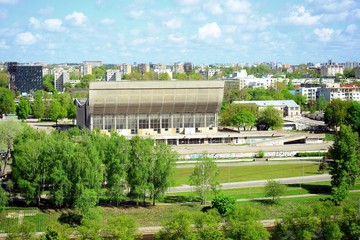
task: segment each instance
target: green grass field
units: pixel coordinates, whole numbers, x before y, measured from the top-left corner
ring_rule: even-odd
[[[290,164],[268,165],[254,165],[242,166],[220,167],[219,168],[220,173],[219,178],[219,183],[232,182],[236,182],[254,180],[270,179],[292,177],[314,175],[318,174],[318,163],[301,163],[299,164]],[[178,186],[184,184],[189,184],[189,176],[193,173],[193,168],[176,168],[173,176],[173,180],[174,186]]]

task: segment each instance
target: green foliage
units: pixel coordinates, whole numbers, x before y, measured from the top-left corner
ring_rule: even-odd
[[[171,80],[169,74],[167,73],[159,73],[158,76],[158,80]]]
[[[131,240],[138,239],[141,237],[137,230],[138,230],[138,228],[137,224],[134,219],[124,216],[118,216],[108,220],[108,221],[104,227],[101,231],[101,235],[106,236],[111,236],[111,240],[112,239]]]
[[[15,105],[14,96],[12,92],[9,89],[0,87],[0,114],[6,114],[15,112]]]
[[[221,112],[219,117],[220,119],[220,123],[224,126],[232,126],[240,128],[241,127],[245,130],[251,130],[253,126],[254,127],[256,119],[257,112],[257,108],[255,105],[249,104],[244,105],[240,104],[230,104],[225,107]]]
[[[323,96],[320,96],[317,100],[317,105],[316,109],[319,111],[324,111],[326,108],[328,103],[327,102]]]
[[[40,91],[36,91],[34,97],[34,101],[32,105],[32,109],[33,111],[34,117],[40,119],[44,117],[45,111],[45,104],[42,98],[42,91],[38,90]]]
[[[6,191],[1,187],[1,180],[0,183],[0,212],[6,207],[9,201]]]
[[[286,192],[286,186],[282,184],[278,181],[274,180],[268,180],[266,185],[265,186],[265,193],[266,197],[271,197],[273,202],[274,203],[280,200],[278,198]]]
[[[256,155],[256,157],[260,158],[264,158],[265,156],[265,151],[261,150],[259,150]]]
[[[0,72],[0,88],[8,88],[9,82],[8,78],[8,74],[5,72]]]
[[[8,235],[6,238],[8,240],[29,240],[36,239],[35,234],[34,236],[35,230],[35,224],[27,222],[24,222],[24,223],[20,225],[16,224],[12,226],[9,230]]]
[[[353,131],[358,131],[356,132],[360,133],[360,103],[357,101],[352,101],[348,109],[346,118],[345,119],[346,124],[350,125],[352,127]]]
[[[56,123],[58,119],[61,118],[62,114],[62,108],[60,103],[57,99],[53,99],[50,104],[49,111],[49,117],[51,121],[56,121]]]
[[[23,120],[27,119],[30,114],[31,111],[29,99],[27,97],[23,97],[23,95],[20,99],[18,106],[16,108],[16,113],[18,117],[18,118]]]
[[[217,210],[218,212],[223,215],[228,213],[232,211],[235,207],[236,203],[236,199],[221,192],[222,193],[217,194],[213,200],[212,203],[212,208],[218,209]]]
[[[351,101],[344,101],[340,99],[333,99],[327,106],[324,114],[324,118],[325,124],[327,124],[329,128],[334,128],[337,132],[338,127],[342,124],[344,124],[348,113],[348,108],[350,107]]]
[[[84,189],[80,196],[75,200],[74,204],[74,208],[83,215],[85,215],[89,212],[90,208],[93,208],[98,203],[98,199],[97,192],[92,189]]]
[[[161,230],[155,235],[155,239],[168,240],[186,240],[195,239],[195,233],[193,232],[192,225],[192,216],[189,212],[185,211],[180,211],[175,215],[173,220],[169,222],[165,223],[165,224],[162,230]]]
[[[218,179],[219,171],[217,166],[214,160],[205,156],[202,159],[197,162],[193,172],[191,176],[190,177],[190,182],[195,188],[195,190],[198,195],[201,199],[201,203],[204,204],[206,203],[206,200],[212,190],[215,194],[217,190],[219,185],[218,183]]]
[[[347,197],[350,187],[354,185],[356,179],[359,175],[360,170],[359,167],[359,160],[358,150],[359,144],[358,139],[358,135],[356,132],[352,132],[351,128],[345,125],[341,125],[340,131],[336,137],[333,146],[329,148],[329,153],[333,161],[330,167],[329,173],[331,174],[332,178],[331,182],[332,190],[332,196],[337,203],[339,203]]]
[[[297,157],[306,157],[321,156],[325,156],[326,154],[326,152],[299,152],[294,155]]]
[[[77,213],[71,212],[67,212],[69,213],[62,213],[58,219],[58,223],[59,222],[63,224],[67,224],[71,226],[72,227],[80,225],[83,218],[83,215]]]
[[[258,130],[264,129],[267,130],[270,128],[274,130],[282,128],[283,122],[282,112],[278,110],[271,106],[269,106],[264,109],[265,110],[260,111],[259,115],[256,121],[256,126]]]

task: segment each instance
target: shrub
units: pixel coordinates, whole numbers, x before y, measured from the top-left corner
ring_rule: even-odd
[[[220,214],[225,214],[230,212],[235,208],[236,200],[236,199],[230,196],[226,195],[222,193],[220,193],[216,195],[212,202],[212,207],[216,209],[217,209]]]

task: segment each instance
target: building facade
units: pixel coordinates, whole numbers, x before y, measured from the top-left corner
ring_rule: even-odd
[[[120,135],[131,136],[135,135],[146,136],[161,136],[161,138],[174,139],[170,141],[178,141],[183,138],[187,134],[202,134],[217,133],[218,125],[218,113],[221,107],[225,82],[219,81],[133,81],[124,81],[120,82],[90,82],[89,97],[86,102],[77,101],[77,123],[80,128],[86,127],[90,129],[99,129],[105,131],[116,130]]]
[[[330,102],[330,101],[334,99],[349,100],[360,101],[360,88],[358,85],[354,84],[329,84],[329,85],[319,88],[318,93],[318,97],[324,97],[325,100]]]
[[[125,64],[120,64],[119,67],[121,74],[130,74],[132,69],[132,68],[131,64],[129,64],[123,63]]]
[[[70,81],[70,77],[68,72],[61,69],[62,70],[55,70],[54,73],[54,86],[57,91],[61,92],[65,91],[64,90],[65,83]]]
[[[337,73],[338,74],[343,74],[344,67],[341,65],[326,65],[321,67],[321,77],[335,77]]]
[[[85,75],[92,74],[92,65],[90,64],[84,64],[80,66],[80,73],[82,77]]]
[[[262,110],[266,108],[267,107],[271,106],[278,110],[282,112],[284,117],[288,117],[301,116],[301,111],[300,107],[295,101],[291,100],[265,100],[263,101],[234,101],[233,104],[255,104],[258,108],[258,110]]]
[[[105,81],[121,81],[122,77],[121,71],[120,70],[108,69],[107,71],[106,69],[105,77]]]
[[[10,89],[15,92],[25,93],[29,93],[32,91],[42,90],[42,66],[35,65],[21,64],[14,62],[6,63],[6,68],[10,77],[9,81]]]

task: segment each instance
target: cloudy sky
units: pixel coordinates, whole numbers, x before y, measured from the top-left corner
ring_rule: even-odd
[[[329,58],[337,62],[360,61],[360,0],[354,0],[201,0],[42,0],[0,0],[0,61],[37,62],[57,63],[66,62],[81,62],[85,60],[101,60],[105,63],[119,63],[148,62],[168,64],[181,61],[190,61],[196,64],[209,63],[250,63],[266,61],[276,61],[294,64],[313,62],[326,62]]]

